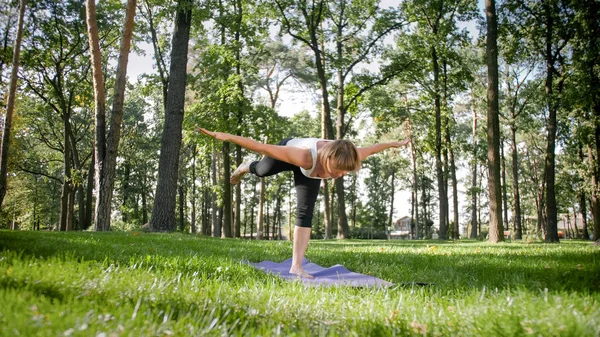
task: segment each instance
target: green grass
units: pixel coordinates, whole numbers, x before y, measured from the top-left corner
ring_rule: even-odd
[[[339,263],[354,271],[376,276],[395,283],[394,287],[383,289],[307,287],[298,282],[288,282],[260,272],[238,261],[283,260],[291,256],[291,244],[287,242],[264,242],[207,238],[181,234],[16,232],[0,231],[0,336],[288,336],[600,336],[600,247],[586,242],[564,242],[550,245],[541,244],[507,243],[494,245],[475,241],[444,242],[382,241],[312,241],[307,256],[312,261],[325,266]],[[431,282],[430,286],[414,286],[411,282]]]

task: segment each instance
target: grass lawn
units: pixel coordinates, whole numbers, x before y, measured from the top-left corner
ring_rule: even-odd
[[[323,266],[342,264],[350,270],[379,277],[397,284],[391,288],[372,289],[309,287],[265,274],[239,262],[244,259],[256,262],[264,260],[283,261],[291,256],[291,242],[220,239],[178,234],[72,232],[68,233],[0,231],[0,336],[318,336],[600,336],[600,247],[587,242],[564,241],[559,244],[504,243],[495,245],[474,241],[441,242],[437,241],[312,241],[306,258]],[[430,282],[431,286],[415,286],[411,282]]]

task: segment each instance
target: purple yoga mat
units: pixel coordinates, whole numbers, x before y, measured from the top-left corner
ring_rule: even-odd
[[[372,276],[352,272],[341,265],[335,265],[328,268],[323,267],[304,259],[302,264],[305,271],[315,277],[311,279],[297,276],[289,273],[292,259],[291,258],[279,263],[269,261],[265,261],[257,263],[247,262],[250,265],[262,271],[274,274],[288,280],[301,280],[304,284],[311,285],[341,286],[362,287],[389,287],[394,284]]]

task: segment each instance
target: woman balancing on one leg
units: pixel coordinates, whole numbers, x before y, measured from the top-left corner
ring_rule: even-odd
[[[313,278],[302,269],[302,263],[310,237],[313,213],[319,190],[321,179],[338,178],[348,173],[359,169],[363,160],[371,155],[393,147],[398,147],[408,144],[409,140],[397,141],[376,144],[368,147],[359,148],[347,140],[329,140],[313,138],[290,138],[282,140],[278,145],[265,144],[243,137],[221,132],[215,132],[200,128],[201,132],[220,141],[229,141],[247,149],[265,156],[262,160],[240,165],[233,173],[231,177],[231,184],[238,184],[246,173],[251,173],[259,177],[271,176],[284,171],[293,171],[297,198],[297,213],[294,234],[292,262],[290,273],[302,277]]]

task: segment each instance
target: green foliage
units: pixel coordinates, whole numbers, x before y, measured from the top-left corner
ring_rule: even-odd
[[[309,260],[325,266],[341,263],[351,270],[376,276],[395,283],[394,287],[383,289],[358,289],[347,287],[307,287],[298,282],[286,282],[273,275],[263,274],[239,261],[282,260],[292,252],[288,242],[265,242],[204,238],[186,235],[145,234],[140,232],[118,233],[56,233],[0,231],[0,297],[2,301],[0,335],[83,336],[100,334],[236,336],[283,334],[300,336],[435,335],[481,336],[494,335],[593,336],[600,333],[597,322],[600,311],[597,247],[579,242],[571,242],[555,245],[506,243],[493,245],[471,241],[452,243],[401,241],[318,241],[310,244]],[[419,287],[412,282],[430,282],[431,286]]]

